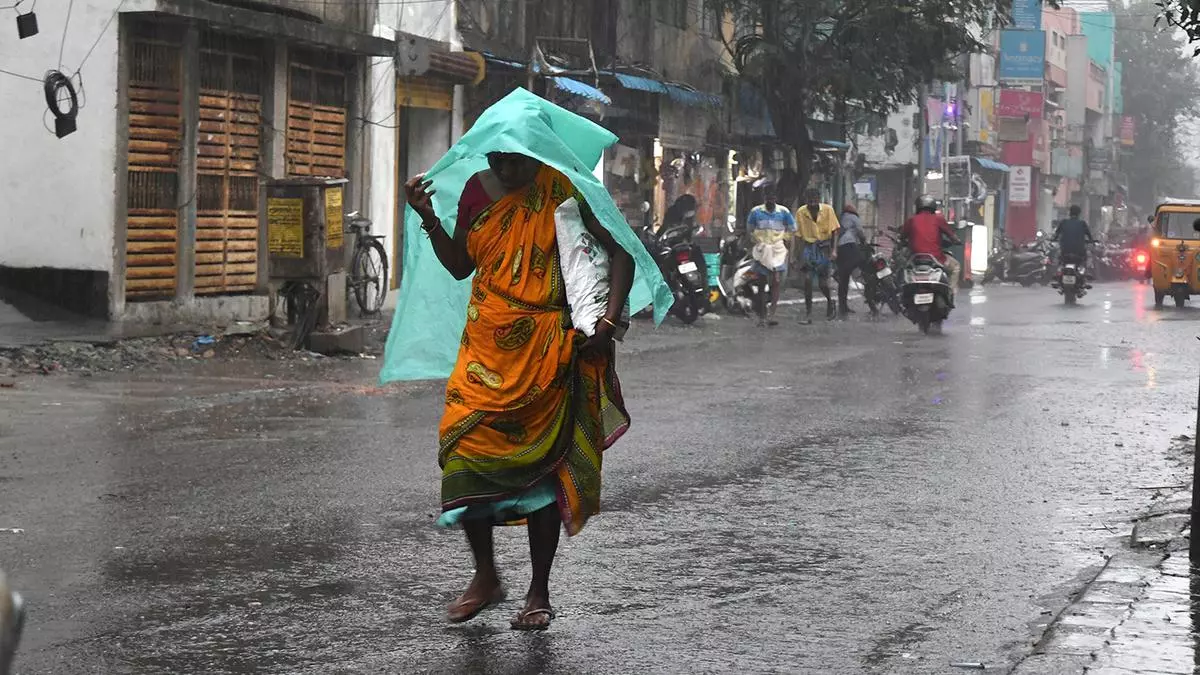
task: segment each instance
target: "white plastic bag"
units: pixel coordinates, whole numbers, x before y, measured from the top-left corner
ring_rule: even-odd
[[[594,335],[596,325],[606,313],[610,288],[610,260],[607,252],[584,225],[576,198],[570,198],[562,203],[555,212],[556,236],[567,299],[574,327],[588,337]]]

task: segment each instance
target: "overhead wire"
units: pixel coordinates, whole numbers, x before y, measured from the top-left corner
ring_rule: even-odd
[[[69,0],[66,17],[64,21],[62,36],[60,42],[60,47],[58,57],[58,70],[61,71],[63,62],[63,55],[65,47],[65,43],[73,10],[74,0]]]

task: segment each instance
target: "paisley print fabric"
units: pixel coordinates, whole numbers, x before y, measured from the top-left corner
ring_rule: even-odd
[[[584,359],[576,351],[585,338],[572,329],[564,291],[555,232],[554,211],[566,199],[579,194],[561,173],[545,165],[530,186],[492,203],[475,218],[469,230],[467,250],[477,267],[467,321],[454,371],[447,385],[446,405],[440,429],[443,524],[454,524],[466,518],[488,518],[498,524],[520,523],[528,511],[512,510],[515,503],[531,508],[546,506],[534,499],[521,499],[522,494],[551,494],[544,487],[553,482],[555,500],[569,535],[577,533],[599,508],[601,455],[630,425],[613,366],[613,354]]]

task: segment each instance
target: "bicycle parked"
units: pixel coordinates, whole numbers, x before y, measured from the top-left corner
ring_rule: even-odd
[[[350,212],[345,218],[347,232],[354,235],[354,250],[348,275],[348,283],[363,316],[376,315],[383,307],[388,288],[388,259],[381,237],[372,234],[372,221],[356,212]]]

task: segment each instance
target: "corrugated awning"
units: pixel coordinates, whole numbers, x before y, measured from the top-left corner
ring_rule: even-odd
[[[602,103],[607,104],[611,104],[611,100],[608,96],[598,89],[582,82],[572,79],[559,76],[548,78],[554,85],[557,88],[568,93]]]
[[[685,105],[695,107],[711,107],[716,108],[723,106],[723,100],[721,96],[691,90],[672,84],[665,84],[668,96],[676,102]]]
[[[1008,165],[996,161],[985,157],[979,157],[977,156],[973,159],[984,169],[1007,173],[1010,169]]]
[[[478,52],[451,52],[435,51],[430,54],[430,65],[427,75],[449,81],[455,84],[476,85],[483,80],[486,72],[485,65],[485,59]]]
[[[668,94],[668,87],[662,82],[648,78],[632,75],[620,73],[612,73],[617,80],[624,88],[660,94]]]

